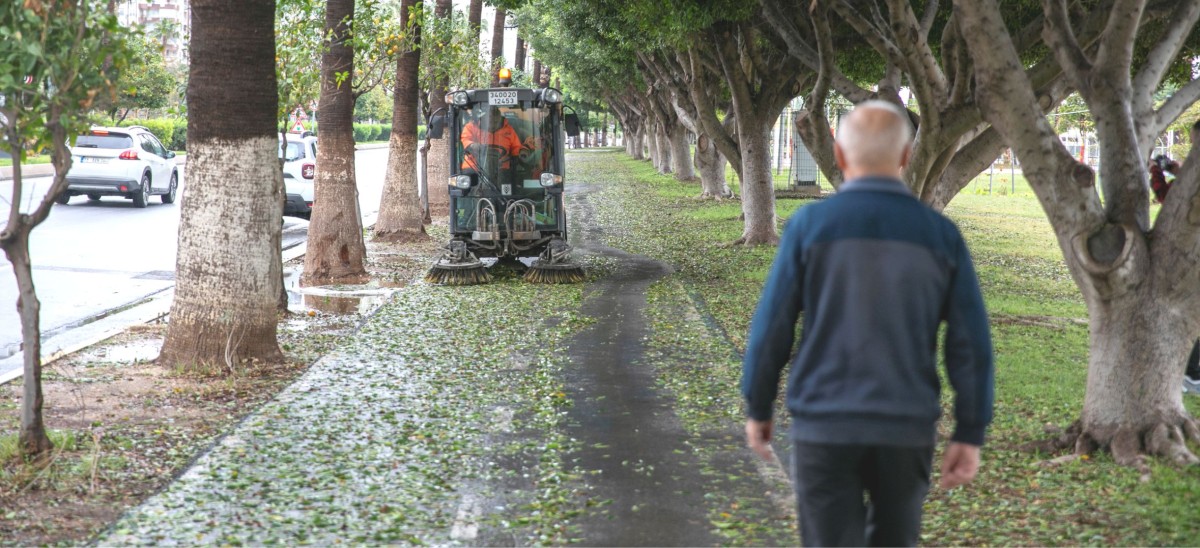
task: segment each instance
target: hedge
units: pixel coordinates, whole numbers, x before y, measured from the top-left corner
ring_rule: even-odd
[[[126,119],[119,123],[119,127],[140,126],[144,127],[157,137],[164,146],[170,150],[184,150],[186,143],[186,120],[183,120],[184,146],[180,147],[176,146],[175,134],[177,126],[177,119],[165,118],[155,118],[151,119]]]
[[[378,133],[377,127],[373,124],[353,123],[353,134],[355,142],[365,142],[374,140],[374,136]]]
[[[127,119],[121,122],[118,126],[125,127],[137,125],[145,127],[159,139],[169,150],[180,151],[186,150],[187,138],[187,118],[154,118],[152,119]],[[356,142],[386,141],[390,139],[391,129],[391,124],[377,124],[353,123],[353,134]],[[313,122],[303,122],[305,129],[317,134],[317,124]],[[418,139],[425,139],[426,126],[420,124],[417,129],[418,133]]]

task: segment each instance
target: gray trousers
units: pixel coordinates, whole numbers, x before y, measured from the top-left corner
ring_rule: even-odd
[[[916,546],[919,537],[923,502],[929,488],[933,447],[910,447],[818,444],[796,441],[794,445],[793,466],[801,540],[805,546]]]

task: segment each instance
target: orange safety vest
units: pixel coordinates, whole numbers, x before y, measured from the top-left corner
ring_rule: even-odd
[[[519,156],[522,146],[521,142],[516,132],[506,119],[501,127],[493,132],[489,132],[479,127],[474,120],[465,126],[461,136],[461,142],[464,148],[472,144],[481,144],[489,146],[497,146],[503,149],[504,153],[501,157],[501,169],[507,169],[511,168],[511,158]],[[472,156],[465,153],[461,169],[478,169]]]

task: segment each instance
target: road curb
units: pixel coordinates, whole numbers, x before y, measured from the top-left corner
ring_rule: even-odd
[[[42,341],[42,362],[43,368],[57,360],[89,347],[124,332],[134,325],[149,323],[167,316],[173,301],[174,285],[137,300],[130,308],[116,313],[106,312],[104,317],[58,335]],[[0,361],[0,386],[23,376],[23,352],[19,352]],[[302,242],[282,250],[282,263],[294,260],[305,255],[307,247],[306,242]],[[363,217],[363,228],[369,228],[374,225],[377,215],[373,213]]]
[[[174,286],[161,290],[137,301],[142,303],[127,309],[101,318],[42,341],[42,363],[43,367],[55,361],[119,334],[123,332],[133,325],[148,323],[166,316],[173,301]],[[24,352],[19,352],[0,361],[0,386],[23,375]]]

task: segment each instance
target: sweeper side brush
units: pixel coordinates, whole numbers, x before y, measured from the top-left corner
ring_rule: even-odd
[[[586,278],[583,269],[578,265],[570,262],[570,255],[571,249],[567,243],[559,238],[551,241],[544,252],[530,266],[523,277],[526,282],[537,283],[555,284],[564,283],[576,283],[583,282]]]
[[[453,241],[446,246],[446,250],[431,268],[425,277],[425,281],[435,284],[456,286],[484,284],[491,281],[491,277],[482,263],[467,248],[465,242]]]

